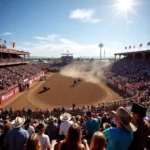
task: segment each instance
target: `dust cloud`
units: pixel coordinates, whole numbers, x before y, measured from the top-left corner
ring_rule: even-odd
[[[78,79],[79,78],[85,81],[85,82],[97,84],[101,81],[99,80],[103,80],[104,75],[104,71],[106,68],[110,63],[107,61],[99,62],[101,61],[94,61],[92,62],[73,62],[73,63],[68,65],[64,67],[60,70],[60,74],[64,76],[71,77],[75,79]]]

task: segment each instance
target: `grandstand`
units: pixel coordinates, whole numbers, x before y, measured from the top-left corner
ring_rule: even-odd
[[[1,104],[8,100],[11,97],[15,95],[19,92],[23,90],[25,84],[32,84],[33,82],[39,78],[39,76],[43,75],[43,71],[41,71],[41,68],[38,68],[31,64],[29,60],[24,58],[27,56],[29,57],[30,53],[28,52],[13,49],[9,49],[4,45],[0,45],[0,102]]]

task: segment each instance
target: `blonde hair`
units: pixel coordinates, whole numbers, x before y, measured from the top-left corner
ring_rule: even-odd
[[[90,149],[93,150],[104,150],[105,148],[106,143],[106,139],[102,132],[96,131],[98,132],[95,132],[92,138],[91,144],[90,145]]]
[[[41,146],[38,134],[34,133],[28,138],[26,145],[26,149],[24,150],[41,150]]]

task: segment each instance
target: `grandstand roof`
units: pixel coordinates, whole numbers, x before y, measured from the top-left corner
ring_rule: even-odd
[[[116,53],[113,55],[126,55],[131,54],[144,53],[149,53],[150,51],[150,50],[142,50],[140,51],[136,51],[126,52]]]
[[[7,53],[12,54],[25,55],[29,55],[31,53],[23,51],[22,51],[11,49],[4,49],[0,48],[0,53]]]

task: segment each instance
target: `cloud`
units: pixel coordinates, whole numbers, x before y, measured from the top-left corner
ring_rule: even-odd
[[[44,36],[34,36],[33,38],[40,40],[47,41],[49,41],[54,42],[54,41],[58,36],[55,34],[50,34],[52,35]]]
[[[1,34],[1,35],[5,36],[13,34],[10,32],[5,32]]]
[[[59,38],[58,36],[57,41],[51,42],[45,40],[45,41],[37,39],[37,41],[33,42],[21,42],[18,44],[17,45],[16,49],[21,49],[27,51],[29,51],[31,54],[31,56],[36,56],[57,57],[61,57],[61,54],[68,51],[66,50],[69,50],[69,52],[74,54],[74,57],[95,57],[99,58],[99,54],[100,52],[97,42],[96,44],[80,44],[76,42],[69,39],[63,38]],[[104,48],[105,50],[105,56],[108,57],[113,57],[114,55],[114,53],[116,53],[120,52],[120,48],[119,50],[116,50],[116,48],[112,48],[110,44],[110,47],[104,47],[102,50],[102,58],[104,55]],[[42,36],[45,37],[47,36]]]
[[[134,21],[130,20],[127,20],[127,23],[132,23]]]
[[[69,40],[62,38],[61,37],[60,41],[62,44],[66,44],[67,46],[67,44],[71,45],[72,44],[76,44],[76,43],[70,40]]]
[[[102,21],[98,18],[93,18],[94,12],[93,10],[89,9],[77,9],[73,11],[72,11],[69,16],[70,19],[76,19],[80,20],[84,22],[96,23],[100,21]]]

